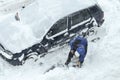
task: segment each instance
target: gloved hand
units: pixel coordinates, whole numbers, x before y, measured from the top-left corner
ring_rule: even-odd
[[[79,60],[76,65],[77,67],[81,68],[82,64]]]
[[[75,51],[74,50],[70,50],[71,55],[72,54],[75,54]]]
[[[81,67],[81,64],[79,60],[77,63],[77,67]]]
[[[72,66],[75,67],[81,68],[82,63],[79,61],[76,63],[77,64]]]

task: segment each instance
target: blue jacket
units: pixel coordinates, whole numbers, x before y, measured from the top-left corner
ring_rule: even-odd
[[[80,60],[78,61],[83,62],[86,55],[86,49],[85,49],[88,43],[86,38],[85,38],[78,36],[76,37],[72,40],[70,42],[70,46],[72,50],[74,48],[73,44],[76,40],[80,40],[82,42],[78,43],[78,48],[75,50],[80,54],[79,59]]]

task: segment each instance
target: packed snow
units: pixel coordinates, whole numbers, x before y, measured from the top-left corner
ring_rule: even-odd
[[[0,39],[0,43],[3,43],[1,44],[7,48],[5,49],[12,51],[14,53],[19,52],[24,49],[29,47],[36,43],[40,42],[40,41],[53,24],[58,20],[63,17],[69,14],[84,8],[88,6],[94,5],[93,2],[91,2],[88,0],[80,5],[77,3],[80,1],[73,1],[75,0],[68,1],[70,0],[62,1],[54,0],[50,1],[46,0],[42,1],[42,3],[41,4],[41,0],[35,0],[37,1],[31,0],[30,1],[34,3],[30,4],[28,5],[30,6],[25,5],[25,8],[19,8],[14,11],[11,9],[9,9],[13,11],[11,14],[8,10],[8,16],[3,19],[5,20],[0,21],[1,26],[0,27],[1,29],[4,26],[3,30],[0,32],[0,36],[3,38]],[[14,17],[16,13],[17,11],[20,18],[20,21],[16,21]],[[26,4],[31,3],[26,1],[26,0],[24,1]],[[19,4],[23,5],[23,2],[19,3]],[[13,7],[15,7],[20,6],[18,5],[17,5]],[[2,8],[3,10],[7,8]],[[16,4],[14,3],[13,3],[14,5]],[[10,6],[12,7],[14,6]],[[2,37],[3,35],[4,37]],[[2,14],[2,11],[1,12]]]
[[[0,59],[0,80],[120,80],[120,75],[119,77],[120,71],[120,63],[119,59],[120,55],[120,35],[119,37],[120,31],[120,24],[119,26],[120,18],[119,16],[120,12],[120,0],[98,0],[92,1],[88,0],[89,2],[87,3],[83,2],[83,4],[88,5],[88,3],[94,3],[95,2],[99,4],[102,8],[104,12],[105,20],[104,24],[99,28],[99,33],[98,37],[102,37],[101,38],[98,42],[93,43],[89,41],[87,56],[86,55],[85,61],[82,68],[74,68],[72,67],[68,68],[62,67],[58,67],[46,73],[44,72],[53,65],[58,63],[63,64],[66,60],[70,49],[68,45],[66,45],[60,48],[55,50],[54,52],[48,53],[45,57],[39,58],[36,62],[32,59],[27,61],[24,65],[20,66],[13,66],[9,64],[1,58]],[[10,0],[4,1],[6,0],[0,0],[0,44],[1,43],[8,49],[14,52],[19,51],[24,48],[29,46],[41,40],[41,34],[43,33],[42,31],[40,35],[41,28],[38,26],[42,26],[47,25],[47,26],[51,25],[51,24],[48,18],[50,16],[43,16],[42,20],[41,20],[39,15],[43,15],[45,14],[40,12],[38,13],[34,13],[37,15],[33,15],[33,12],[35,12],[39,10],[43,10],[44,11],[41,7],[39,9],[39,6],[47,6],[47,4],[51,4],[52,5],[53,3],[47,0],[41,1],[43,0],[33,0],[28,4],[27,2],[27,7],[24,9],[17,8],[11,11],[6,12],[2,12],[4,7],[1,7],[2,6],[7,5],[7,1],[9,4],[9,2],[16,3],[16,0]],[[55,6],[58,6],[58,8],[65,7],[58,4],[59,2],[64,3],[70,2],[71,4],[75,2],[78,6],[79,3],[82,4],[81,0],[64,0],[64,2],[55,0],[50,0],[54,2]],[[20,21],[15,21],[14,16],[17,11],[18,11],[22,14],[20,14],[21,19]],[[61,15],[59,14],[55,11],[53,15]],[[48,20],[48,23],[42,23],[40,22],[44,22],[44,20]],[[73,6],[75,5],[69,5],[69,9],[74,7]],[[55,18],[51,20],[56,20],[60,18],[56,17],[53,17]],[[43,3],[47,2],[46,5],[42,5],[42,1]],[[34,4],[34,8],[33,6],[31,11],[31,5],[32,7]],[[24,1],[26,0],[21,0]],[[30,19],[27,18],[29,17]],[[14,45],[11,44],[16,44]]]

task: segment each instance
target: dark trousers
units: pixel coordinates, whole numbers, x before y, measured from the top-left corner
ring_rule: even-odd
[[[67,65],[71,62],[71,58],[72,59],[74,55],[76,50],[70,50],[67,61],[66,62]],[[73,51],[73,52],[72,53],[72,51]]]

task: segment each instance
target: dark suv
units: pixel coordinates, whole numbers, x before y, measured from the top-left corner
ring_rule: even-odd
[[[25,60],[29,58],[35,53],[35,55],[37,55],[48,52],[51,48],[58,46],[60,46],[64,44],[69,42],[71,38],[72,38],[77,35],[76,34],[76,33],[80,33],[83,29],[87,28],[89,29],[94,27],[94,25],[92,24],[96,23],[98,27],[100,27],[104,21],[103,16],[104,18],[104,13],[99,6],[95,4],[95,5],[89,7],[82,10],[77,11],[66,16],[57,21],[55,24],[53,24],[47,33],[43,38],[43,40],[39,43],[35,44],[32,46],[24,50],[23,50],[19,53],[14,53],[14,54],[11,52],[7,50],[1,45],[0,46],[3,50],[3,52],[0,52],[0,54],[2,57],[3,58],[11,64],[14,65],[22,65],[25,61]],[[7,57],[4,55],[5,53],[9,55],[11,56],[9,57]]]
[[[48,46],[51,46],[49,48],[59,44],[61,43],[65,43],[63,42],[67,40],[66,39],[70,38],[72,33],[72,36],[79,32],[85,28],[87,28],[87,26],[85,26],[89,24],[90,26],[91,24],[90,28],[95,26],[92,25],[94,21],[95,22],[96,22],[98,27],[100,27],[104,20],[103,18],[104,14],[100,7],[97,5],[93,5],[95,6],[92,6],[88,8],[78,11],[74,12],[75,13],[69,14],[70,15],[63,17],[65,18],[62,18],[55,23],[50,29],[46,35],[44,37],[43,41],[41,43],[44,45],[48,44]]]

